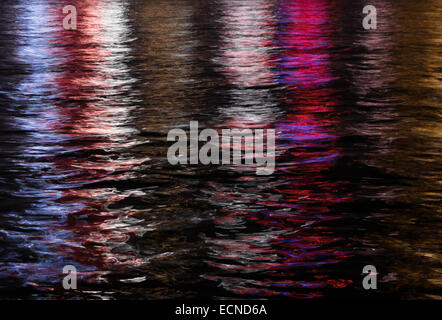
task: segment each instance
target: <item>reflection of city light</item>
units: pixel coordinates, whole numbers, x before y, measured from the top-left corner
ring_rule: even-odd
[[[275,26],[272,25],[271,6],[265,1],[255,1],[253,4],[239,3],[235,6],[227,6],[224,15],[224,21],[222,55],[222,59],[221,64],[224,68],[224,72],[231,82],[241,87],[265,86],[273,83],[273,77],[271,59],[271,50],[272,38]]]
[[[215,268],[239,274],[261,272],[267,281],[246,280],[241,277],[208,276],[209,279],[220,281],[224,288],[238,294],[248,294],[262,296],[273,296],[278,295],[302,298],[312,298],[322,295],[316,289],[326,287],[346,287],[352,281],[339,278],[320,277],[322,266],[338,263],[350,255],[336,244],[345,240],[333,235],[325,226],[325,222],[337,219],[330,211],[331,205],[347,200],[349,196],[339,194],[340,184],[328,181],[324,172],[329,169],[340,156],[340,150],[335,146],[336,134],[332,131],[337,122],[328,116],[335,113],[334,91],[328,88],[333,78],[328,50],[333,46],[328,37],[328,8],[320,1],[297,1],[283,4],[280,9],[281,25],[277,35],[268,33],[263,37],[267,42],[259,44],[260,50],[255,50],[241,26],[250,25],[257,26],[249,20],[260,21],[247,7],[241,7],[241,13],[225,19],[226,40],[227,48],[223,67],[228,79],[241,89],[250,86],[266,85],[268,79],[277,79],[287,90],[287,94],[281,97],[288,109],[284,118],[273,123],[280,134],[279,151],[282,157],[278,169],[283,175],[278,177],[278,181],[266,183],[269,193],[265,187],[258,192],[256,186],[262,183],[252,176],[236,179],[232,185],[223,182],[211,183],[213,202],[223,207],[224,214],[213,221],[221,232],[237,231],[227,238],[205,238],[212,248],[210,265]],[[269,55],[261,57],[262,53],[269,52],[274,45],[275,40],[282,49],[277,63],[262,68],[261,60],[271,61]],[[258,224],[265,229],[248,234],[246,224]],[[291,274],[306,268],[312,270],[310,274],[297,278]],[[248,122],[237,121],[243,128]],[[278,70],[279,76],[271,74]],[[233,116],[236,110],[229,110]],[[249,112],[254,113],[252,105]],[[247,97],[252,95],[246,91]]]
[[[26,5],[25,10],[31,14],[22,17],[24,23],[32,30],[39,30],[39,35],[45,37],[43,42],[39,37],[27,36],[18,56],[31,66],[31,73],[21,88],[25,99],[32,101],[33,96],[44,97],[49,105],[45,108],[27,109],[34,116],[26,123],[16,123],[22,127],[36,133],[30,136],[29,147],[24,150],[25,156],[36,158],[38,162],[23,162],[18,165],[37,171],[44,170],[46,181],[53,181],[49,185],[30,188],[29,197],[44,198],[46,201],[36,201],[29,216],[19,223],[39,229],[43,235],[33,238],[34,250],[46,258],[37,265],[31,264],[16,265],[15,269],[30,281],[43,283],[42,279],[56,279],[64,264],[82,264],[81,269],[90,272],[97,268],[103,272],[111,268],[138,266],[146,261],[136,256],[136,251],[127,249],[119,253],[112,251],[126,242],[131,234],[142,234],[143,230],[131,216],[135,211],[127,209],[123,216],[118,210],[109,210],[108,205],[130,197],[131,193],[118,192],[113,188],[80,188],[88,184],[109,180],[127,179],[132,168],[145,160],[125,157],[121,151],[135,143],[129,138],[135,131],[127,126],[130,108],[120,97],[129,90],[132,80],[124,63],[127,53],[128,30],[124,18],[125,7],[121,4],[100,2],[78,4],[81,8],[81,27],[75,34],[65,30],[57,23],[63,19],[61,11],[39,4]],[[84,156],[70,157],[64,155],[83,150]],[[41,276],[25,270],[44,268]],[[45,214],[51,218],[49,223],[41,224],[40,219]],[[23,188],[33,184],[29,181],[23,181]],[[106,154],[98,154],[93,150],[103,150]],[[61,72],[51,72],[55,68]]]
[[[216,62],[220,65],[220,70],[225,76],[230,84],[234,85],[230,93],[232,104],[227,108],[220,110],[229,121],[224,125],[230,127],[251,127],[266,126],[276,115],[276,102],[270,90],[271,86],[276,84],[274,77],[274,62],[272,56],[272,45],[276,27],[274,17],[272,13],[273,7],[266,1],[245,1],[237,1],[234,6],[229,2],[222,3],[223,9],[223,24],[221,37],[220,56]]]

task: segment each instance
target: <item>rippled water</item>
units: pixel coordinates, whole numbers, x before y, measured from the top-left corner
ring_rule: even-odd
[[[0,298],[80,299],[209,297],[216,298],[274,298],[361,297],[440,298],[441,280],[441,96],[441,1],[370,1],[378,10],[378,30],[363,30],[361,22],[365,1],[293,0],[126,1],[122,0],[14,0],[0,3],[0,49],[0,151]],[[170,166],[167,160],[167,132],[174,128],[186,128],[193,119],[208,128],[274,128],[277,133],[277,155],[275,174],[259,177],[248,167],[218,166]],[[62,290],[62,267],[70,264],[79,268],[78,291]],[[377,266],[379,285],[375,292],[362,289],[362,268],[367,264]],[[78,31],[62,29],[63,5],[76,5],[78,13]]]

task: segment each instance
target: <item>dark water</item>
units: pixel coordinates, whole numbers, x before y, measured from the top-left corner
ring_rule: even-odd
[[[440,1],[370,1],[378,9],[378,29],[369,31],[362,29],[362,9],[367,1],[287,0],[125,1],[121,0],[13,1],[0,3],[0,131],[0,298],[53,299],[67,298],[96,299],[204,297],[221,298],[367,298],[441,298],[442,279],[441,220],[441,29],[442,5]],[[258,176],[246,166],[170,166],[167,160],[167,132],[174,128],[187,128],[191,120],[198,120],[201,128],[274,128],[277,133],[276,172],[271,176]],[[73,264],[80,271],[77,292],[62,289],[62,267]],[[79,15],[77,32],[62,29],[63,5],[76,5]],[[378,290],[366,291],[362,288],[362,267],[374,264],[378,272]]]

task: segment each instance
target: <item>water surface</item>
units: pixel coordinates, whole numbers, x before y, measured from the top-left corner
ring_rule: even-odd
[[[378,11],[378,30],[364,30],[362,24],[364,1],[295,0],[181,1],[102,0],[71,1],[15,0],[0,4],[0,104],[0,299],[18,299],[275,298],[440,298],[441,280],[441,82],[441,2],[429,0],[423,5],[411,0],[389,1],[372,0]],[[275,128],[277,153],[275,174],[261,177],[247,166],[171,166],[167,160],[167,132],[174,128],[188,129],[189,122],[198,120],[201,128]],[[79,271],[78,291],[67,291],[62,288],[62,267],[73,264]],[[362,289],[362,270],[365,265],[377,266],[379,285],[375,292]],[[78,7],[78,30],[64,30],[62,7],[68,4]]]

